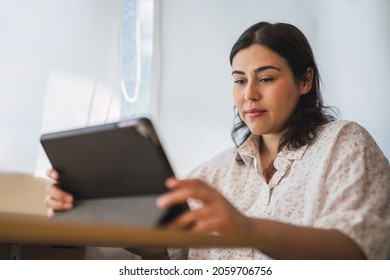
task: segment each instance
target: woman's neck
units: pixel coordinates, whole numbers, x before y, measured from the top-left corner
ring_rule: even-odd
[[[271,179],[277,170],[274,165],[274,161],[278,153],[280,137],[277,135],[264,135],[261,137],[260,150],[260,156],[261,164],[265,181],[266,181],[268,184]]]
[[[275,159],[279,151],[279,143],[281,138],[281,134],[271,134],[269,135],[263,135],[261,138],[260,149],[260,153],[263,157]]]

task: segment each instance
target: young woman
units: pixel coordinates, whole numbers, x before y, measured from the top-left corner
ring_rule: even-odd
[[[185,202],[189,203],[191,210],[178,217],[170,226],[178,229],[191,227],[192,231],[209,232],[252,233],[273,242],[262,248],[243,248],[167,249],[169,258],[204,259],[262,259],[266,258],[289,259],[381,259],[390,258],[390,167],[388,161],[365,129],[353,122],[337,121],[323,105],[320,90],[319,74],[311,48],[305,36],[295,27],[289,24],[260,22],[247,29],[233,46],[230,57],[232,67],[233,91],[238,120],[233,130],[232,135],[237,147],[225,151],[193,171],[187,180],[169,179],[166,184],[171,191],[159,198],[156,204],[162,208]],[[45,205],[52,211],[72,208],[72,195],[62,192],[57,183],[49,186]],[[57,179],[59,175],[52,171],[52,178]]]

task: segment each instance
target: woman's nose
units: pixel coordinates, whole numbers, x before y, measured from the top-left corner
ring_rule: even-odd
[[[244,99],[248,101],[258,101],[261,97],[260,91],[256,84],[254,83],[248,83],[246,88],[245,90]]]

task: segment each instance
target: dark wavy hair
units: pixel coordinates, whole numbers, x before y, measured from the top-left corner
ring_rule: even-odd
[[[230,63],[232,63],[234,56],[241,50],[249,47],[254,44],[262,45],[282,56],[287,62],[292,72],[296,82],[302,80],[308,68],[312,68],[314,73],[312,86],[310,91],[306,94],[301,96],[294,111],[287,124],[287,128],[279,143],[279,151],[286,146],[291,150],[295,150],[307,144],[309,144],[315,139],[319,126],[335,120],[336,113],[334,108],[330,107],[324,106],[320,89],[320,76],[316,64],[312,50],[308,41],[302,32],[293,25],[285,23],[277,23],[273,24],[266,22],[260,22],[250,27],[241,35],[233,46],[230,55]],[[248,138],[251,134],[247,126],[240,117],[234,106],[236,115],[234,120],[234,124],[231,136],[237,147],[241,146]]]

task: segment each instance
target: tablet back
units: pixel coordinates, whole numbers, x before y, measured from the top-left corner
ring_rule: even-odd
[[[73,194],[76,199],[86,199],[140,195],[162,193],[166,191],[164,183],[167,177],[174,175],[150,121],[146,119],[137,119],[131,121],[114,123],[41,135],[41,141],[42,145],[52,165],[60,174],[60,184],[63,189]]]
[[[169,177],[174,175],[166,156],[151,122],[146,117],[123,122],[113,123],[78,129],[45,134],[41,136],[41,143],[52,165],[60,174],[60,187],[73,195],[76,201],[76,209],[68,212],[80,212],[82,208],[85,213],[96,213],[96,209],[102,208],[103,213],[110,218],[108,212],[119,209],[112,209],[116,201],[124,202],[131,208],[125,211],[127,216],[138,215],[143,211],[139,207],[134,209],[134,199],[152,197],[153,202],[159,194],[166,192],[165,180]],[[154,205],[143,204],[143,206],[160,212]],[[107,207],[109,201],[113,201],[112,206]],[[84,214],[78,213],[76,217],[80,218]],[[121,215],[123,210],[116,214]],[[87,206],[93,202],[93,206]],[[166,218],[159,217],[160,220]]]

